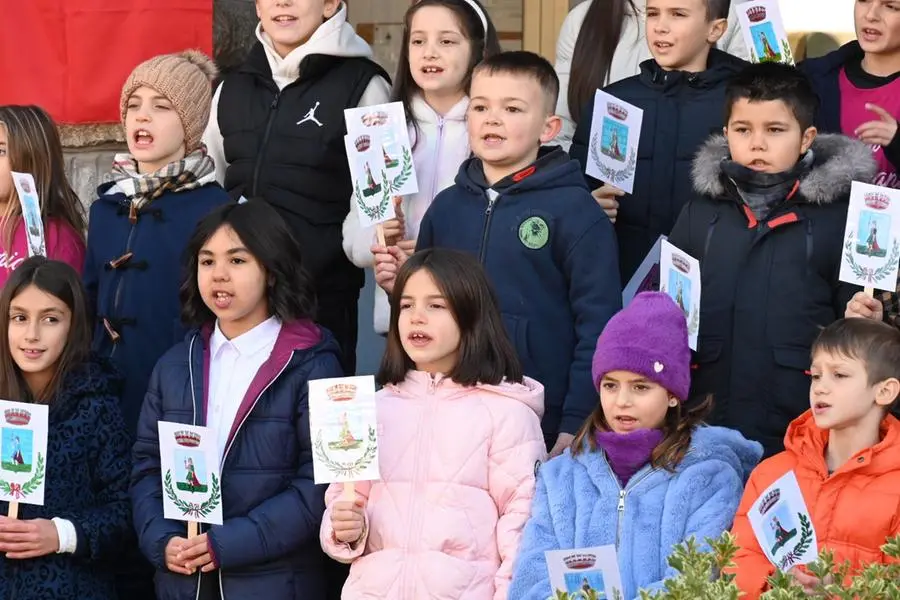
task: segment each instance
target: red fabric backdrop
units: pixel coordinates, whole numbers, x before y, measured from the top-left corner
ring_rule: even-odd
[[[137,64],[157,54],[197,47],[210,55],[212,48],[212,0],[0,0],[0,104],[38,104],[48,110],[57,121],[64,123],[117,122],[120,91],[126,77]]]

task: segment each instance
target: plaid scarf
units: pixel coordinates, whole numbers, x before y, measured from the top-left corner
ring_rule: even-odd
[[[130,201],[133,211],[139,211],[155,199],[167,192],[175,193],[195,189],[216,181],[214,161],[208,156],[204,146],[185,156],[182,160],[170,163],[153,173],[143,174],[138,172],[137,163],[133,156],[127,153],[117,154],[114,159],[112,174],[113,180]]]

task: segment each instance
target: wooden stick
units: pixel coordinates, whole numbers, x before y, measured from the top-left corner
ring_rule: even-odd
[[[864,289],[864,293],[871,298],[875,297],[874,296],[874,287],[865,287]]]
[[[376,233],[378,245],[384,247],[386,246],[386,242],[385,237],[383,225],[380,223],[376,225]]]
[[[355,482],[344,482],[341,495],[341,500],[351,502],[355,501]]]
[[[188,539],[194,538],[199,535],[199,523],[196,521],[188,521]]]
[[[10,501],[8,508],[8,518],[17,519],[18,515],[19,503],[15,501]]]

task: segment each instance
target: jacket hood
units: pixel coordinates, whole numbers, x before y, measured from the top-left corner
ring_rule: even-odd
[[[57,397],[50,405],[50,414],[64,417],[85,397],[96,397],[100,396],[119,397],[124,383],[124,379],[121,373],[110,360],[92,354],[87,360],[73,367],[62,382]]]
[[[874,177],[877,167],[869,146],[862,142],[839,134],[818,134],[811,148],[814,158],[811,170],[800,179],[799,194],[803,201],[813,204],[828,204],[847,196],[853,180],[869,181]],[[726,180],[722,168],[722,161],[730,158],[730,153],[725,135],[714,135],[701,146],[694,160],[692,168],[692,180],[696,191],[707,196],[720,197],[726,194]]]
[[[314,54],[326,55],[338,57],[355,57],[372,58],[373,54],[370,46],[358,35],[347,21],[347,5],[342,2],[337,12],[333,16],[318,27],[309,40],[282,58],[276,51],[270,37],[263,31],[261,22],[257,26],[255,32],[264,52],[273,77],[281,89],[288,82],[297,79],[301,62],[307,57]]]
[[[798,462],[810,468],[826,472],[825,452],[830,434],[829,430],[823,430],[816,426],[812,412],[808,409],[804,414],[793,421],[788,428],[785,438],[785,449],[796,456]],[[861,472],[870,475],[881,475],[888,472],[900,470],[900,453],[896,450],[900,442],[900,421],[889,413],[883,420],[881,426],[881,441],[873,447],[864,450],[856,456],[864,458],[856,468]]]
[[[544,415],[544,388],[542,384],[525,376],[521,384],[503,382],[498,385],[478,384],[474,386],[463,386],[440,374],[434,375],[420,371],[410,370],[403,381],[397,384],[390,384],[386,386],[401,395],[413,398],[419,398],[432,392],[442,399],[449,399],[475,393],[502,396],[521,402],[530,408],[540,418]]]
[[[684,469],[694,464],[714,458],[726,462],[741,476],[742,480],[746,482],[750,475],[761,459],[763,452],[762,445],[757,442],[748,440],[739,432],[728,428],[713,426],[699,426],[693,431],[689,450],[678,469]]]
[[[588,191],[579,163],[571,158],[558,146],[544,146],[539,149],[538,158],[532,165],[510,176],[516,182],[503,190],[504,195],[529,191],[552,191],[555,195],[564,187],[576,187]],[[462,162],[455,182],[469,192],[481,194],[488,188],[486,184],[473,178],[471,169],[483,173],[479,165],[482,159],[474,157]]]
[[[652,58],[642,62],[640,66],[640,78],[642,82],[651,87],[663,89],[676,86],[683,82],[692,87],[699,89],[713,88],[745,68],[749,63],[737,57],[723,51],[713,48],[709,54],[707,70],[697,73],[689,73],[682,71],[666,71]]]
[[[864,53],[858,41],[854,40],[842,46],[837,50],[829,53],[824,56],[805,60],[800,65],[800,69],[808,75],[814,77],[819,77],[828,74],[837,72],[852,60],[862,60]]]
[[[450,121],[465,122],[470,101],[469,97],[465,96],[445,114],[441,115],[434,110],[425,100],[421,94],[415,94],[410,101],[413,116],[416,121],[426,123],[437,125],[441,120],[446,121]]]

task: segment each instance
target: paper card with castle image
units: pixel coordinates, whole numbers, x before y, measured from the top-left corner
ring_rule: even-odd
[[[412,155],[412,151],[405,112],[401,101],[383,104],[361,107],[345,110],[345,119],[349,136],[354,139],[360,135],[376,135],[381,141],[380,147],[375,149],[382,153],[390,188],[390,193],[395,196],[403,196],[418,193],[418,185]]]
[[[817,539],[808,509],[794,473],[790,471],[767,488],[752,505],[748,515],[754,533],[761,548],[774,566],[785,572],[797,565],[804,565],[818,559]]]
[[[737,5],[736,9],[741,28],[741,32],[746,46],[750,51],[751,62],[757,63],[766,62],[780,62],[794,65],[794,58],[777,0],[752,0]]]
[[[875,288],[892,292],[896,290],[900,260],[900,196],[900,190],[854,181],[851,186],[850,202],[843,241],[842,263],[839,277],[841,281],[869,288]]]
[[[158,425],[164,512],[164,518],[222,525],[222,504],[220,466],[217,438],[212,431],[206,427],[161,421]]]
[[[0,400],[0,413],[3,419],[0,425],[0,500],[28,504],[43,505],[46,480],[46,467],[48,420],[48,406]]]
[[[647,291],[658,291],[660,288],[660,265],[662,241],[667,239],[666,235],[661,235],[657,240],[623,290],[622,297],[623,307],[627,306],[633,299],[635,295]]]
[[[625,191],[631,194],[633,190],[639,143],[643,117],[643,110],[598,89],[595,94],[595,101],[590,135],[589,154],[586,171],[587,175]]]
[[[622,598],[622,586],[618,560],[615,545],[580,549],[548,551],[545,554],[553,594],[552,599],[563,598],[570,600],[589,600],[606,599],[613,600]]]
[[[28,245],[28,253],[29,257],[37,255],[46,256],[47,252],[42,217],[41,219],[40,203],[35,182],[31,174],[25,173],[11,172],[21,207]]]
[[[375,399],[375,382],[372,376],[352,377],[315,380],[309,382],[310,430],[313,449],[315,483],[319,484],[339,482],[371,481],[379,479],[378,429]]]
[[[699,260],[683,252],[667,240],[662,240],[660,252],[660,285],[659,290],[668,294],[683,312],[687,321],[689,346],[692,350],[696,350],[699,330],[701,291],[701,281]]]
[[[345,144],[353,185],[354,201],[361,227],[366,227],[389,220],[395,217],[393,194],[382,149],[382,143],[378,133],[360,133],[345,136]]]

